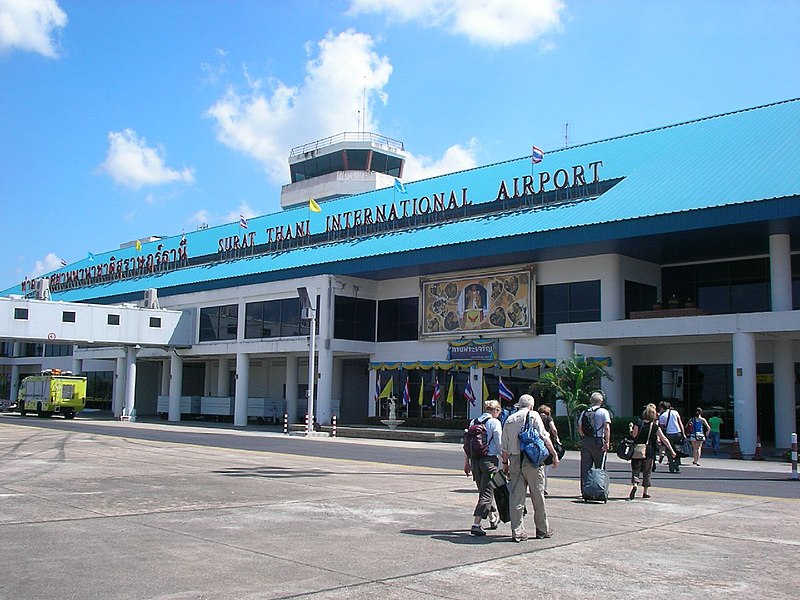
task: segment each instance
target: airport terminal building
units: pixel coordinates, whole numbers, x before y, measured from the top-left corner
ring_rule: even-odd
[[[48,367],[83,371],[110,399],[116,414],[166,414],[172,421],[191,414],[228,415],[236,425],[286,410],[292,421],[303,421],[309,384],[313,386],[315,417],[322,423],[362,423],[372,416],[386,417],[390,406],[379,394],[390,382],[399,417],[461,418],[479,413],[480,400],[487,394],[496,399],[501,383],[518,396],[547,369],[576,352],[600,361],[613,377],[602,385],[616,414],[638,414],[646,403],[668,399],[686,416],[699,407],[723,417],[723,439],[738,433],[744,454],[753,454],[757,439],[785,448],[797,426],[797,375],[800,347],[800,98],[515,159],[403,185],[403,143],[373,134],[343,134],[294,149],[289,159],[292,181],[282,189],[280,212],[167,238],[148,238],[99,254],[2,292],[3,331],[0,364],[4,397],[13,397],[20,378]],[[124,336],[116,333],[129,319],[138,325]],[[47,311],[47,331],[36,326]],[[86,315],[72,306],[94,307]]]

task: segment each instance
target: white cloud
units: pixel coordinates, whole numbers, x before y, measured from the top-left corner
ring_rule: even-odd
[[[187,221],[189,225],[196,226],[213,226],[221,224],[234,223],[238,222],[242,214],[247,220],[259,215],[252,209],[247,201],[243,200],[239,204],[238,208],[225,214],[216,213],[212,213],[205,209],[201,209],[191,215]]]
[[[352,0],[349,14],[354,15],[366,13],[384,13],[403,22],[414,22],[422,25],[444,29],[453,34],[466,36],[473,43],[489,46],[503,47],[530,42],[561,29],[561,13],[565,7],[563,0]]]
[[[42,260],[38,260],[35,262],[34,271],[28,276],[31,278],[37,277],[45,273],[48,273],[62,267],[60,257],[53,253],[48,253]]]
[[[477,144],[476,140],[471,140],[467,147],[455,145],[447,149],[441,159],[435,160],[425,156],[415,156],[408,153],[402,178],[406,181],[414,181],[476,167],[477,163],[475,156],[477,149]]]
[[[130,129],[126,129],[121,132],[108,132],[109,148],[106,158],[99,168],[106,173],[117,183],[133,189],[139,189],[145,186],[155,186],[175,182],[194,183],[194,173],[192,169],[186,167],[179,171],[167,167],[164,162],[163,151],[159,149],[148,147],[145,138],[138,138],[136,132]]]
[[[17,48],[38,53],[50,58],[59,58],[53,39],[58,30],[66,26],[68,19],[66,14],[59,6],[56,0],[0,0],[0,51]]]
[[[269,92],[263,91],[264,83],[246,73],[248,88],[243,94],[231,87],[205,114],[215,121],[217,138],[220,142],[255,159],[262,167],[271,181],[276,184],[284,184],[288,179],[287,157],[293,146],[342,132],[357,130],[365,96],[367,108],[363,124],[364,131],[377,131],[377,122],[372,115],[372,107],[376,101],[385,103],[387,98],[384,90],[393,69],[388,59],[373,52],[374,41],[369,35],[349,30],[336,35],[330,33],[318,43],[319,55],[308,59],[305,78],[301,86],[291,87],[278,80],[268,82]]]

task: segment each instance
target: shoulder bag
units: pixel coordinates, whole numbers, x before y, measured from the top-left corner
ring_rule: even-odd
[[[651,438],[652,434],[653,426],[654,422],[651,421],[646,443],[636,443],[633,448],[632,459],[640,460],[646,458],[646,452],[647,446]]]

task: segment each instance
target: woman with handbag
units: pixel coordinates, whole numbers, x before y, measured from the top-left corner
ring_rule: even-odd
[[[698,466],[702,451],[702,447],[706,438],[710,431],[710,426],[707,420],[702,416],[703,412],[701,408],[697,408],[695,415],[687,425],[687,433],[691,441],[693,457],[693,464]]]
[[[629,500],[633,500],[636,495],[640,474],[643,490],[643,498],[650,498],[649,489],[651,485],[651,474],[654,462],[654,458],[658,452],[658,443],[662,444],[674,459],[675,451],[670,442],[664,434],[658,424],[658,416],[655,405],[651,403],[646,406],[643,412],[642,419],[639,423],[633,425],[631,435],[634,441],[634,451],[631,461],[632,476],[631,478],[632,488],[629,495]]]
[[[561,448],[562,448],[557,428],[551,414],[551,407],[546,404],[542,404],[538,407],[538,411],[541,416],[545,430],[550,434],[551,441],[554,447],[559,454],[559,459],[563,455]],[[545,462],[544,477],[544,495],[548,496],[547,486],[548,476],[551,464]]]

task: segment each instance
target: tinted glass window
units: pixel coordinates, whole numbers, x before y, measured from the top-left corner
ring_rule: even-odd
[[[536,329],[539,334],[555,334],[556,325],[562,323],[600,321],[600,281],[590,281],[541,286],[537,286],[537,303],[536,307],[537,317]]]
[[[334,338],[362,341],[375,341],[376,301],[340,296],[335,296]]]
[[[395,341],[405,341],[418,339],[418,310],[419,302],[417,297],[387,300],[378,302],[378,341],[382,342]]]
[[[348,170],[366,170],[367,168],[368,150],[348,150],[347,152]]]
[[[207,341],[229,340],[236,339],[238,322],[238,305],[225,305],[225,306],[201,308],[200,315],[200,342]]]

